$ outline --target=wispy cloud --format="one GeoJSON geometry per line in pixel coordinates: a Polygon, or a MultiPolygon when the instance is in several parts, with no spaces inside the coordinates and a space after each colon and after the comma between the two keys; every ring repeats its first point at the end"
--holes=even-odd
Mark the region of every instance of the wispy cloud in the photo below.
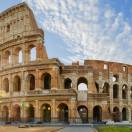
{"type": "Polygon", "coordinates": [[[121,61],[127,63],[131,63],[132,57],[132,29],[131,25],[125,20],[122,12],[116,12],[110,7],[108,2],[106,5],[101,6],[98,0],[60,0],[62,1],[56,0],[25,0],[31,7],[34,11],[42,27],[46,30],[57,33],[59,35],[64,39],[68,47],[67,51],[71,53],[70,55],[65,58],[62,58],[65,62],[70,61],[89,59],[99,59],[115,61],[121,61]]]}

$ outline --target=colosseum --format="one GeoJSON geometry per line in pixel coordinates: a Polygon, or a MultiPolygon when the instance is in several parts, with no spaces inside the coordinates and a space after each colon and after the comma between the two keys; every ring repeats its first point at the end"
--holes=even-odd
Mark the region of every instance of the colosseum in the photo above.
{"type": "Polygon", "coordinates": [[[6,122],[43,122],[76,123],[89,123],[107,121],[114,121],[116,122],[127,121],[131,122],[132,118],[132,66],[127,64],[95,60],[84,60],[84,64],[79,64],[79,62],[75,62],[70,65],[65,65],[58,60],[57,58],[49,59],[46,50],[44,40],[44,31],[38,27],[33,13],[26,3],[21,3],[10,8],[0,13],[0,120],[6,122]]]}

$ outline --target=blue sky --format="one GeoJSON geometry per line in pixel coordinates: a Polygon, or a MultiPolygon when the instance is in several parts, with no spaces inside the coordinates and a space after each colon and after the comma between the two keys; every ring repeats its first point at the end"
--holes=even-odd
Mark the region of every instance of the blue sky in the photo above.
{"type": "Polygon", "coordinates": [[[60,0],[4,0],[0,0],[0,11],[2,11],[13,5],[17,4],[23,1],[27,2],[27,3],[33,11],[36,17],[39,27],[43,28],[45,32],[45,43],[47,50],[49,58],[53,58],[55,57],[59,58],[62,62],[66,63],[70,63],[78,60],[81,62],[85,59],[96,59],[122,62],[132,64],[132,0],[60,0]]]}

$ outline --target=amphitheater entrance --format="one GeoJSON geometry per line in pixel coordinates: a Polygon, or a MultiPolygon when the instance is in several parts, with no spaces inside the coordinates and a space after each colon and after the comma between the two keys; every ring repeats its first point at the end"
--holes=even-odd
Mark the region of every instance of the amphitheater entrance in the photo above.
{"type": "Polygon", "coordinates": [[[31,103],[27,109],[27,121],[29,122],[33,122],[34,120],[34,112],[35,114],[34,108],[32,104],[31,103]]]}
{"type": "Polygon", "coordinates": [[[21,121],[21,110],[19,105],[15,105],[13,108],[13,117],[14,121],[21,121]]]}
{"type": "Polygon", "coordinates": [[[51,120],[51,106],[48,104],[44,104],[41,109],[43,110],[41,110],[42,112],[42,121],[45,122],[50,122],[51,120]]]}
{"type": "Polygon", "coordinates": [[[128,109],[124,108],[122,110],[122,121],[127,121],[127,110],[128,109]]]}
{"type": "Polygon", "coordinates": [[[59,123],[60,122],[68,123],[68,106],[67,105],[62,103],[62,104],[59,105],[57,110],[58,110],[59,123]]]}
{"type": "Polygon", "coordinates": [[[102,108],[99,106],[95,106],[93,109],[93,121],[96,122],[101,122],[102,120],[102,108]]]}
{"type": "Polygon", "coordinates": [[[113,121],[115,122],[119,122],[120,120],[120,112],[118,107],[114,107],[113,112],[113,121]]]}
{"type": "Polygon", "coordinates": [[[9,120],[9,111],[7,106],[4,106],[2,112],[2,121],[8,122],[9,120]]]}
{"type": "Polygon", "coordinates": [[[79,106],[78,108],[78,112],[82,123],[88,123],[88,110],[86,106],[79,106]]]}

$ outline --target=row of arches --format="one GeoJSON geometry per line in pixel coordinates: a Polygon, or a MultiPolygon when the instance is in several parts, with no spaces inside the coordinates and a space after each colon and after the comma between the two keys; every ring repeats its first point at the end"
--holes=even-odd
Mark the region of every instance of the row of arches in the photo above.
{"type": "Polygon", "coordinates": [[[123,107],[121,113],[118,107],[114,107],[113,110],[113,120],[116,122],[118,122],[122,120],[123,121],[127,121],[128,119],[128,112],[127,108],[124,107],[124,109],[123,107]]]}
{"type": "MultiPolygon", "coordinates": [[[[41,78],[42,88],[45,89],[51,89],[51,75],[48,73],[44,73],[46,74],[43,74],[41,78]]],[[[29,74],[26,78],[26,82],[27,86],[26,86],[28,90],[35,90],[35,76],[33,74],[29,74]]],[[[20,92],[21,91],[21,87],[22,81],[20,77],[21,76],[16,75],[13,80],[13,91],[16,92],[20,92]]],[[[3,81],[3,89],[7,94],[9,91],[9,86],[10,82],[9,84],[9,79],[7,78],[6,77],[3,81]]]]}
{"type": "MultiPolygon", "coordinates": [[[[3,54],[3,62],[2,60],[3,64],[7,65],[5,64],[11,64],[13,60],[13,63],[18,64],[19,64],[23,63],[24,59],[23,61],[24,55],[24,51],[22,47],[18,47],[14,49],[13,56],[12,53],[10,50],[6,50],[3,54]]],[[[35,61],[37,57],[37,53],[36,46],[34,45],[29,45],[28,48],[27,53],[29,62],[30,61],[35,61]]]]}
{"type": "MultiPolygon", "coordinates": [[[[59,122],[69,122],[69,109],[67,105],[63,103],[62,103],[58,105],[57,109],[57,113],[58,117],[57,118],[59,122]]],[[[113,121],[118,122],[122,120],[123,121],[127,121],[128,119],[128,112],[127,108],[123,107],[121,113],[118,107],[114,107],[113,110],[112,115],[113,121]]],[[[48,103],[42,105],[40,111],[41,117],[41,121],[44,122],[51,122],[52,118],[51,115],[52,109],[50,105],[50,104],[46,104],[48,103]]],[[[79,105],[77,109],[79,116],[80,119],[82,123],[88,123],[88,110],[86,106],[82,105],[79,105]]],[[[27,122],[31,122],[35,121],[35,109],[33,105],[31,104],[30,103],[26,109],[25,116],[23,117],[27,118],[24,120],[27,122]]],[[[102,120],[102,110],[101,106],[98,105],[93,107],[93,122],[101,122],[102,120]]],[[[20,105],[17,104],[13,106],[13,110],[12,121],[21,121],[21,109],[20,105]]],[[[9,121],[9,110],[7,106],[3,106],[2,111],[2,117],[3,121],[9,121]]]]}

